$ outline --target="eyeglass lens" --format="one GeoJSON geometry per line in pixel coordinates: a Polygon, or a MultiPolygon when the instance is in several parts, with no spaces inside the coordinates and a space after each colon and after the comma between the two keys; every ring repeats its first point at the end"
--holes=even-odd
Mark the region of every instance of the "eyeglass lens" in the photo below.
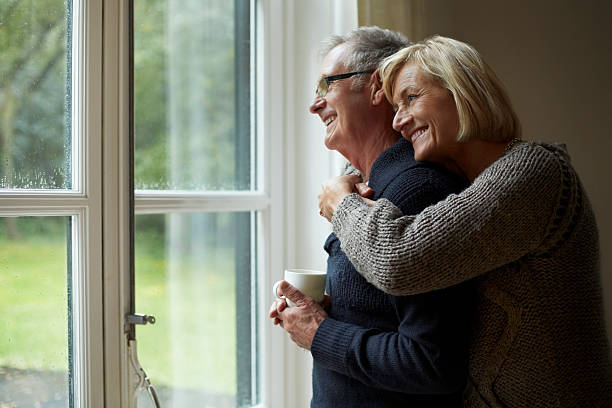
{"type": "Polygon", "coordinates": [[[324,77],[319,80],[316,90],[316,94],[322,98],[326,96],[328,89],[328,85],[325,77],[324,77]]]}

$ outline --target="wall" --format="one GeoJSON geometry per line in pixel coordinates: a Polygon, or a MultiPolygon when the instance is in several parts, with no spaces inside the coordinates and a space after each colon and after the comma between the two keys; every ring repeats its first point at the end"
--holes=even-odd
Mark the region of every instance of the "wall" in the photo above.
{"type": "MultiPolygon", "coordinates": [[[[318,214],[317,196],[323,181],[338,174],[343,159],[337,153],[328,151],[323,144],[325,130],[320,118],[309,113],[308,109],[315,95],[314,91],[322,58],[319,54],[320,43],[331,34],[346,33],[357,25],[356,0],[283,0],[285,19],[284,71],[285,75],[284,87],[285,115],[276,119],[284,121],[286,170],[285,183],[286,267],[292,267],[325,270],[327,255],[323,249],[324,241],[331,231],[330,224],[318,214]]],[[[312,361],[310,352],[301,349],[288,339],[285,345],[285,376],[287,383],[285,394],[286,407],[305,408],[309,406],[312,393],[311,377],[312,361]]],[[[278,279],[283,275],[278,270],[278,279]]]]}

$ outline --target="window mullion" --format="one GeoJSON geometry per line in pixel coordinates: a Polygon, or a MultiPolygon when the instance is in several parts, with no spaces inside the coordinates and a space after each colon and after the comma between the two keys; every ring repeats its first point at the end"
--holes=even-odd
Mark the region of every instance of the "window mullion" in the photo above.
{"type": "Polygon", "coordinates": [[[201,212],[252,211],[263,210],[269,206],[269,199],[265,194],[251,193],[226,193],[224,194],[181,195],[165,194],[137,194],[135,200],[135,210],[136,214],[143,214],[175,212],[196,211],[201,212]]]}

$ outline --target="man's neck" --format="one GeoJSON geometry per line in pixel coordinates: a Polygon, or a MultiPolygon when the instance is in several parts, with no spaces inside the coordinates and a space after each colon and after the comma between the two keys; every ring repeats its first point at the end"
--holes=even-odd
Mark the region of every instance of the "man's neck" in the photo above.
{"type": "Polygon", "coordinates": [[[370,172],[373,165],[377,158],[387,149],[396,143],[400,138],[402,137],[391,129],[387,129],[376,136],[369,137],[366,144],[362,144],[350,152],[343,153],[343,154],[361,174],[364,182],[369,180],[370,172]]]}

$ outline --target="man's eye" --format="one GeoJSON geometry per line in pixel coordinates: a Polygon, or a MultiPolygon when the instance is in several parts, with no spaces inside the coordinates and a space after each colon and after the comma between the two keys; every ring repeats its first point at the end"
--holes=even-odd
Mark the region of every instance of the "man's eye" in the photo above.
{"type": "Polygon", "coordinates": [[[417,95],[413,94],[409,94],[406,99],[407,99],[408,102],[410,102],[414,101],[417,97],[417,95]]]}

